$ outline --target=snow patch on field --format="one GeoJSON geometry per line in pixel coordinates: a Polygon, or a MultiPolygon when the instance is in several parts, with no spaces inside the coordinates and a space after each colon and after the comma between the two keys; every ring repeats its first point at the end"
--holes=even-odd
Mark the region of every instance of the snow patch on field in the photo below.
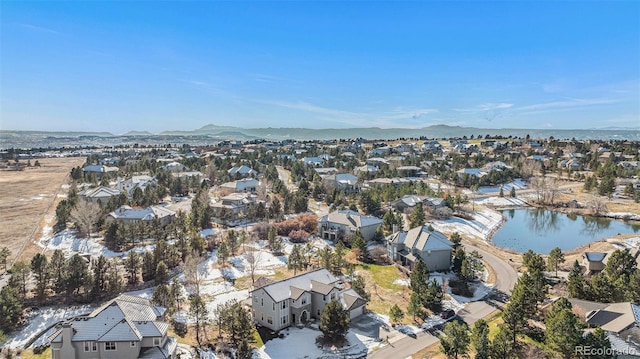
{"type": "Polygon", "coordinates": [[[476,203],[482,205],[496,207],[500,208],[501,207],[518,207],[527,206],[527,203],[523,200],[519,198],[503,197],[490,197],[473,201],[476,203]]]}
{"type": "Polygon", "coordinates": [[[482,282],[477,283],[472,283],[471,285],[474,290],[474,295],[471,297],[467,297],[456,295],[451,293],[451,288],[449,287],[447,288],[447,292],[453,300],[461,305],[471,302],[479,301],[484,299],[491,291],[494,287],[492,285],[488,285],[482,282]]]}
{"type": "Polygon", "coordinates": [[[10,334],[5,346],[11,348],[21,348],[30,340],[50,326],[62,320],[69,319],[81,315],[90,313],[93,308],[87,304],[83,306],[76,306],[65,308],[53,308],[55,307],[42,308],[36,311],[32,311],[26,318],[28,322],[27,326],[18,332],[10,334]]]}
{"type": "Polygon", "coordinates": [[[410,280],[408,279],[399,278],[399,279],[394,280],[393,284],[404,286],[409,286],[410,284],[410,280]]]}
{"type": "Polygon", "coordinates": [[[323,334],[319,331],[308,328],[297,329],[299,328],[291,327],[281,332],[284,334],[284,338],[276,338],[269,341],[262,347],[254,350],[254,358],[259,359],[282,358],[286,359],[307,358],[322,358],[326,359],[341,358],[356,358],[365,357],[370,348],[380,345],[375,339],[357,333],[350,329],[346,337],[348,344],[341,348],[319,348],[316,344],[316,338],[323,334]]]}
{"type": "Polygon", "coordinates": [[[501,214],[493,210],[486,209],[481,211],[475,212],[473,214],[474,219],[469,220],[458,217],[452,217],[447,220],[438,220],[431,222],[432,226],[439,231],[449,233],[457,232],[460,234],[464,234],[476,237],[486,241],[493,231],[497,229],[502,222],[503,218],[501,214]]]}
{"type": "MultiPolygon", "coordinates": [[[[76,238],[76,230],[67,229],[57,233],[52,236],[52,227],[44,227],[43,232],[43,237],[37,244],[41,247],[47,250],[52,250],[61,249],[65,254],[70,255],[74,253],[78,253],[82,255],[89,255],[92,257],[98,257],[102,255],[106,257],[120,257],[125,256],[131,251],[117,252],[110,250],[98,242],[102,238],[76,238]]],[[[143,246],[137,246],[131,250],[141,253],[152,251],[155,247],[155,243],[143,246]]]]}

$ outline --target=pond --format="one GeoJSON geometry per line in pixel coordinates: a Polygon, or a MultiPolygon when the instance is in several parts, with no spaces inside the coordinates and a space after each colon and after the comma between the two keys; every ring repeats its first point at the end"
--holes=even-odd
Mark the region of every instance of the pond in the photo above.
{"type": "Polygon", "coordinates": [[[640,222],[627,222],[597,217],[574,215],[569,215],[558,212],[535,208],[519,209],[501,210],[502,214],[506,216],[507,222],[492,236],[492,242],[497,246],[514,250],[521,253],[531,249],[535,252],[542,254],[547,254],[555,247],[560,247],[564,252],[582,245],[621,233],[638,233],[640,229],[640,222]]]}

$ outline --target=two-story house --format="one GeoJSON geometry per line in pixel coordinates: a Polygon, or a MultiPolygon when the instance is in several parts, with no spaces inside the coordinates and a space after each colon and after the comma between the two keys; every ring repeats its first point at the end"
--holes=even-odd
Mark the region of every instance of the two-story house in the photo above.
{"type": "Polygon", "coordinates": [[[89,315],[72,319],[64,323],[49,337],[52,350],[52,359],[159,359],[176,358],[177,342],[175,338],[167,336],[168,324],[162,320],[165,309],[151,305],[149,300],[126,295],[121,295],[98,308],[89,315]]]}
{"type": "Polygon", "coordinates": [[[249,193],[232,193],[226,196],[221,197],[219,201],[216,201],[211,204],[214,216],[224,222],[231,225],[235,222],[242,218],[246,218],[252,208],[259,203],[257,196],[249,193]]]}
{"type": "Polygon", "coordinates": [[[324,216],[319,220],[318,227],[318,234],[321,238],[333,240],[346,239],[351,238],[359,230],[363,237],[367,241],[374,238],[377,228],[382,224],[382,220],[376,217],[372,216],[363,215],[357,212],[350,210],[339,210],[330,213],[324,216]]]}
{"type": "Polygon", "coordinates": [[[165,226],[170,223],[175,219],[176,212],[161,206],[152,206],[145,208],[134,208],[124,205],[114,211],[109,213],[106,219],[106,222],[117,221],[126,224],[134,222],[150,222],[156,219],[160,220],[160,225],[165,226]]]}
{"type": "Polygon", "coordinates": [[[416,261],[420,259],[425,263],[429,271],[435,271],[448,270],[451,265],[452,249],[453,243],[441,232],[434,230],[429,230],[429,226],[426,225],[414,228],[408,231],[401,231],[393,234],[387,237],[387,244],[388,254],[391,259],[395,261],[399,261],[404,265],[412,268],[416,261]]]}
{"type": "Polygon", "coordinates": [[[103,186],[97,186],[99,187],[86,189],[78,193],[78,197],[83,200],[94,203],[98,203],[102,205],[106,205],[110,198],[119,196],[121,192],[119,190],[103,186]]]}
{"type": "Polygon", "coordinates": [[[355,175],[347,173],[335,173],[323,177],[323,183],[329,188],[335,188],[346,193],[353,193],[359,191],[358,179],[355,175]]]}
{"type": "Polygon", "coordinates": [[[350,318],[354,318],[364,313],[366,301],[352,289],[342,290],[338,279],[327,270],[322,268],[273,283],[263,282],[264,286],[258,286],[251,293],[251,300],[252,314],[255,322],[260,325],[276,331],[286,328],[292,325],[301,325],[305,323],[311,318],[319,319],[326,305],[332,300],[337,300],[341,302],[344,309],[349,312],[350,318]]]}
{"type": "Polygon", "coordinates": [[[220,186],[220,193],[224,194],[241,193],[256,193],[256,190],[260,183],[257,179],[250,178],[242,179],[230,182],[225,183],[220,186]]]}

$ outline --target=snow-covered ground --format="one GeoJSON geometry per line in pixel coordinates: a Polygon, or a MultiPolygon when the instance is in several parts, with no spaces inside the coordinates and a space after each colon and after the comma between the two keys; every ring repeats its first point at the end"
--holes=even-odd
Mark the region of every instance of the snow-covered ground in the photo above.
{"type": "Polygon", "coordinates": [[[473,297],[467,297],[456,295],[451,293],[451,289],[449,286],[447,289],[447,294],[451,295],[452,300],[456,302],[461,305],[471,302],[478,301],[482,300],[485,296],[489,294],[493,288],[493,285],[488,285],[482,282],[472,283],[471,285],[474,290],[474,294],[473,297]]]}
{"type": "Polygon", "coordinates": [[[404,286],[409,286],[410,284],[410,280],[408,279],[401,278],[394,280],[393,284],[404,286]]]}
{"type": "Polygon", "coordinates": [[[298,328],[292,327],[283,331],[284,339],[276,338],[269,341],[262,347],[255,350],[254,354],[254,358],[259,359],[268,359],[272,358],[283,359],[310,358],[322,358],[326,359],[341,358],[358,358],[366,356],[370,347],[375,347],[380,344],[376,339],[360,334],[350,329],[346,337],[348,344],[341,348],[321,348],[316,345],[316,340],[322,333],[318,330],[307,328],[298,328]]]}
{"type": "Polygon", "coordinates": [[[22,348],[26,343],[48,327],[62,320],[72,318],[81,315],[90,313],[94,307],[87,305],[62,308],[53,308],[55,307],[40,308],[39,310],[33,311],[27,316],[28,325],[18,332],[16,333],[11,333],[8,340],[4,345],[9,348],[22,348]]]}
{"type": "Polygon", "coordinates": [[[98,242],[103,238],[80,238],[76,237],[76,231],[71,229],[66,229],[53,235],[51,227],[45,227],[43,230],[43,236],[37,244],[44,249],[54,251],[52,250],[60,249],[67,255],[78,253],[82,255],[89,255],[92,257],[98,257],[102,255],[106,257],[119,257],[126,256],[131,250],[139,253],[143,253],[154,250],[156,244],[151,244],[143,246],[138,246],[128,251],[122,252],[117,252],[110,250],[98,242]]]}
{"type": "Polygon", "coordinates": [[[489,198],[484,198],[476,200],[474,202],[481,205],[490,206],[499,208],[506,207],[520,207],[529,205],[525,201],[520,198],[502,197],[487,197],[489,198]]]}
{"type": "MultiPolygon", "coordinates": [[[[502,184],[503,192],[508,193],[513,187],[517,190],[526,189],[527,185],[525,181],[521,179],[516,179],[508,183],[502,184]]],[[[485,186],[479,188],[475,193],[494,193],[492,192],[499,193],[501,186],[485,186]]]]}
{"type": "Polygon", "coordinates": [[[460,234],[464,234],[476,237],[483,240],[487,240],[490,234],[499,227],[503,219],[502,215],[494,210],[484,209],[484,210],[473,213],[474,220],[469,220],[457,217],[452,217],[447,220],[438,220],[431,222],[432,226],[439,231],[449,233],[457,232],[460,234]]]}

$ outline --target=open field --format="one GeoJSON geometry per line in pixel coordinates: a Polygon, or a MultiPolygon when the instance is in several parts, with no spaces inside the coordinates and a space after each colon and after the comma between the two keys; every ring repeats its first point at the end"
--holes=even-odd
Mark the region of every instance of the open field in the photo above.
{"type": "Polygon", "coordinates": [[[84,164],[85,158],[53,158],[51,159],[39,159],[41,167],[30,167],[22,171],[0,171],[0,246],[7,246],[13,252],[8,264],[9,266],[17,257],[29,258],[36,253],[35,246],[22,252],[26,248],[38,239],[42,232],[42,228],[46,223],[45,218],[55,218],[55,209],[58,202],[66,192],[61,186],[70,182],[69,172],[72,168],[84,164]]]}

